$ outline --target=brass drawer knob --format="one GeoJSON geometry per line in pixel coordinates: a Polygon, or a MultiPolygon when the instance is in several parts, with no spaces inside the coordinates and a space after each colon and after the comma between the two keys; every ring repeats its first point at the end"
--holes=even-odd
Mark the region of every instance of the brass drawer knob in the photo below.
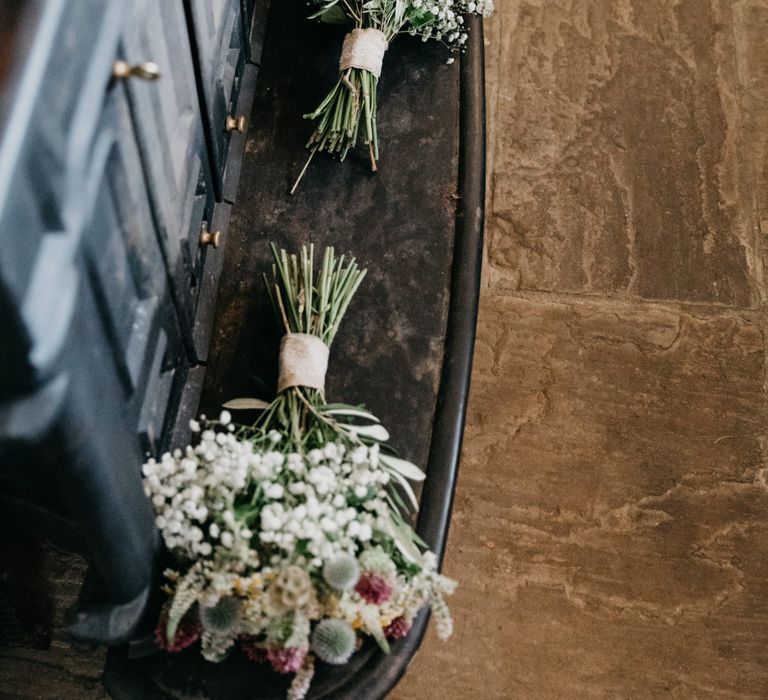
{"type": "Polygon", "coordinates": [[[136,78],[147,81],[153,81],[160,78],[160,70],[158,65],[153,62],[145,62],[133,65],[128,64],[125,60],[118,60],[113,63],[112,72],[113,77],[117,79],[123,79],[136,78]]]}
{"type": "Polygon", "coordinates": [[[211,232],[204,228],[201,233],[199,241],[201,246],[210,246],[214,248],[219,248],[221,242],[222,234],[219,230],[211,232]]]}
{"type": "Polygon", "coordinates": [[[245,133],[246,129],[246,118],[243,116],[236,117],[229,115],[226,119],[225,129],[229,132],[235,131],[239,133],[245,133]]]}

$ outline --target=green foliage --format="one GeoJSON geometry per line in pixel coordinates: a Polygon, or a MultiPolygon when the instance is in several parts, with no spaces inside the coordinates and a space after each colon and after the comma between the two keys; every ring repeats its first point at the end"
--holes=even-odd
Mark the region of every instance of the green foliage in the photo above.
{"type": "Polygon", "coordinates": [[[185,615],[195,603],[197,599],[198,568],[193,566],[181,580],[179,581],[169,609],[166,630],[166,636],[169,644],[173,644],[179,624],[185,615]]]}

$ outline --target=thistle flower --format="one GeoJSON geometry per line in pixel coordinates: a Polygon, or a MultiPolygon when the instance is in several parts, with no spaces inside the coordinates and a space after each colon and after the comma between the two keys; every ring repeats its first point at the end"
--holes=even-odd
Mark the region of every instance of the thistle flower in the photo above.
{"type": "Polygon", "coordinates": [[[340,591],[349,590],[355,586],[360,576],[360,568],[356,559],[350,555],[345,553],[341,553],[328,560],[323,568],[323,576],[326,582],[333,588],[340,591]]]}
{"type": "Polygon", "coordinates": [[[238,621],[242,607],[242,603],[239,599],[229,596],[220,599],[214,606],[200,606],[200,619],[204,630],[217,634],[226,634],[232,631],[238,621]]]}
{"type": "Polygon", "coordinates": [[[329,664],[340,665],[347,662],[355,649],[356,637],[355,632],[349,624],[342,620],[336,619],[324,619],[316,626],[312,636],[312,649],[319,658],[329,664]]]}

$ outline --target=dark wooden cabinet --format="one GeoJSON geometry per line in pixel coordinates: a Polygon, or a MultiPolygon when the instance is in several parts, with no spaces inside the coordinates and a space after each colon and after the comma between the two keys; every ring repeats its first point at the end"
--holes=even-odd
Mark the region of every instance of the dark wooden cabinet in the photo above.
{"type": "Polygon", "coordinates": [[[243,10],[240,0],[187,0],[191,19],[204,106],[203,112],[210,138],[213,174],[217,193],[222,197],[231,200],[234,193],[224,190],[224,176],[227,152],[232,135],[243,132],[247,121],[246,116],[238,111],[238,98],[248,55],[243,10]]]}
{"type": "Polygon", "coordinates": [[[248,114],[260,47],[250,45],[253,23],[263,22],[264,15],[240,0],[197,1],[52,0],[31,3],[24,30],[30,39],[5,85],[0,85],[7,108],[0,116],[0,489],[1,515],[44,530],[70,528],[69,538],[85,550],[112,609],[101,604],[90,627],[79,625],[82,636],[113,639],[127,635],[140,610],[152,577],[157,542],[151,510],[141,489],[140,466],[146,455],[167,449],[194,408],[208,347],[215,295],[239,163],[237,129],[228,128],[227,118],[248,114]]]}
{"type": "Polygon", "coordinates": [[[158,67],[162,76],[155,81],[130,80],[126,82],[148,188],[179,319],[192,359],[196,361],[204,356],[204,349],[195,346],[192,332],[199,295],[200,281],[207,258],[220,252],[200,245],[204,223],[212,217],[215,199],[208,157],[189,35],[178,30],[186,21],[182,2],[157,2],[142,0],[129,5],[127,24],[120,44],[126,61],[134,66],[151,59],[158,67]]]}

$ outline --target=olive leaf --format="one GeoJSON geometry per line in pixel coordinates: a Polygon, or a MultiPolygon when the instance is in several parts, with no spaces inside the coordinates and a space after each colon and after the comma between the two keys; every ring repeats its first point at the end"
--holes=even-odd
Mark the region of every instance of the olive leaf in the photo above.
{"type": "Polygon", "coordinates": [[[254,398],[236,398],[238,399],[233,399],[223,404],[223,407],[232,410],[262,410],[268,408],[270,404],[268,402],[254,398]]]}

